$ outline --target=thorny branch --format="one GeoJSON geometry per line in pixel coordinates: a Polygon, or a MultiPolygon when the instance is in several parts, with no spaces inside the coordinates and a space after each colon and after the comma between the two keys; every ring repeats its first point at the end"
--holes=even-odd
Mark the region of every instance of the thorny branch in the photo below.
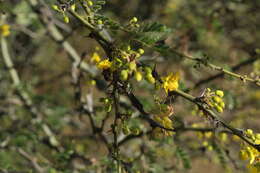
{"type": "MultiPolygon", "coordinates": [[[[220,78],[224,76],[226,74],[223,72],[219,72],[221,73],[218,73],[214,75],[207,78],[201,80],[194,85],[193,89],[197,88],[202,85],[214,80],[218,78],[220,78]]],[[[250,58],[236,65],[231,68],[232,71],[236,71],[239,70],[242,66],[246,66],[246,65],[254,63],[257,59],[260,59],[256,57],[253,58],[250,58]]]]}
{"type": "MultiPolygon", "coordinates": [[[[199,102],[196,98],[191,95],[186,93],[179,90],[177,90],[173,92],[173,93],[180,96],[189,101],[192,102],[197,105],[204,111],[215,121],[217,121],[226,128],[230,130],[233,134],[238,136],[241,139],[259,151],[260,151],[260,146],[253,143],[248,139],[245,137],[242,131],[235,128],[229,125],[211,110],[207,108],[206,108],[205,104],[199,102]]],[[[257,80],[252,79],[248,77],[237,74],[224,69],[223,68],[210,63],[204,63],[202,58],[195,58],[191,56],[184,54],[173,49],[171,49],[171,51],[180,56],[197,62],[202,63],[206,66],[219,71],[226,74],[243,80],[246,81],[252,82],[259,86],[260,86],[259,81],[257,80]]],[[[113,46],[113,43],[101,34],[101,32],[96,30],[89,22],[85,20],[78,14],[74,11],[70,10],[70,13],[89,29],[91,31],[94,33],[93,38],[97,40],[99,43],[100,39],[105,40],[105,44],[109,44],[107,45],[101,45],[105,50],[106,52],[110,51],[113,46]]],[[[165,128],[159,124],[157,123],[149,117],[149,113],[145,112],[142,105],[138,100],[133,94],[133,93],[125,91],[126,94],[129,99],[134,107],[142,114],[141,117],[147,121],[148,121],[150,125],[154,127],[158,127],[162,128],[166,130],[174,130],[165,128]]]]}
{"type": "Polygon", "coordinates": [[[10,76],[12,80],[16,91],[21,100],[24,104],[24,105],[29,111],[35,119],[41,126],[46,135],[48,136],[50,141],[52,145],[56,147],[60,150],[63,150],[60,145],[54,134],[49,126],[44,122],[43,121],[43,115],[33,103],[30,97],[26,91],[21,88],[22,83],[21,85],[20,79],[11,59],[8,49],[8,47],[6,39],[3,36],[1,39],[1,44],[2,56],[6,67],[9,72],[10,76]]]}
{"type": "Polygon", "coordinates": [[[18,150],[19,154],[23,156],[25,159],[29,161],[37,172],[41,173],[45,173],[47,171],[39,165],[37,161],[37,158],[34,157],[30,155],[25,151],[21,148],[18,148],[18,150]]]}
{"type": "MultiPolygon", "coordinates": [[[[73,64],[72,74],[76,91],[77,98],[80,102],[80,112],[84,112],[88,115],[93,132],[98,134],[103,142],[105,143],[110,153],[112,152],[109,146],[109,142],[103,134],[103,129],[106,118],[102,123],[101,128],[97,127],[94,122],[93,115],[93,111],[86,109],[83,102],[81,100],[81,89],[80,87],[81,69],[95,76],[95,69],[92,69],[88,64],[84,63],[73,47],[65,40],[51,19],[50,10],[45,6],[44,1],[40,0],[33,1],[31,0],[27,0],[31,6],[38,15],[42,23],[48,25],[47,30],[49,31],[50,35],[57,43],[61,44],[71,57],[73,64]],[[41,9],[39,10],[37,5],[41,4],[41,9]],[[48,14],[46,17],[46,10],[48,14]]],[[[42,125],[43,130],[49,138],[56,138],[46,123],[42,123],[42,115],[33,104],[28,94],[19,88],[21,82],[17,73],[13,66],[8,50],[7,44],[5,39],[1,37],[1,44],[2,52],[5,64],[10,74],[19,96],[35,118],[37,118],[42,125]]],[[[253,143],[244,135],[242,131],[233,127],[228,124],[214,112],[206,107],[207,106],[196,97],[179,90],[177,90],[170,93],[169,96],[173,95],[177,95],[195,104],[212,118],[212,120],[220,124],[230,131],[225,131],[225,132],[234,134],[247,143],[259,151],[260,151],[260,146],[253,143]]],[[[171,131],[193,131],[206,132],[215,130],[215,128],[197,128],[183,127],[172,129],[168,129],[156,122],[151,118],[151,114],[145,111],[143,106],[136,96],[131,92],[125,90],[124,85],[123,87],[124,93],[128,98],[133,106],[141,113],[140,117],[149,123],[153,127],[157,127],[171,131]]],[[[171,51],[180,56],[195,61],[220,72],[214,76],[203,80],[196,84],[195,88],[206,82],[213,80],[226,74],[236,78],[254,83],[258,86],[260,86],[259,79],[253,79],[246,76],[240,75],[213,64],[206,62],[201,58],[196,58],[179,52],[175,50],[171,49],[171,51]]],[[[112,129],[114,137],[113,145],[115,150],[116,150],[122,145],[129,140],[150,134],[151,130],[145,133],[143,132],[138,135],[130,135],[118,142],[116,129],[120,113],[119,110],[119,100],[118,93],[119,87],[116,75],[114,75],[113,84],[114,89],[112,94],[114,103],[115,113],[115,117],[112,129]]],[[[82,24],[91,31],[90,36],[98,42],[104,49],[108,56],[110,56],[110,52],[113,48],[113,41],[109,38],[105,36],[93,25],[75,11],[69,10],[70,14],[76,18],[82,24]]],[[[43,172],[42,168],[37,165],[37,162],[27,153],[21,149],[18,149],[19,153],[32,163],[35,168],[38,172],[43,172]]],[[[243,63],[245,64],[253,62],[260,58],[253,58],[243,63]]],[[[232,71],[234,71],[239,68],[240,64],[232,68],[232,71]]],[[[86,8],[86,13],[90,15],[88,11],[86,8]]],[[[118,162],[122,162],[122,160],[118,160],[118,162]]]]}
{"type": "MultiPolygon", "coordinates": [[[[251,82],[255,84],[256,86],[260,86],[260,79],[258,78],[254,79],[249,77],[246,75],[241,75],[230,71],[224,68],[213,64],[209,62],[204,58],[199,57],[194,57],[178,51],[172,48],[169,48],[168,51],[174,54],[179,56],[196,62],[197,63],[201,64],[211,69],[218,71],[220,71],[220,76],[226,74],[224,75],[228,75],[232,77],[237,78],[244,82],[251,82]]],[[[157,48],[155,46],[151,45],[149,45],[139,40],[134,39],[136,40],[135,41],[140,43],[145,46],[151,48],[155,50],[157,50],[157,48]]],[[[255,58],[258,59],[259,59],[259,56],[255,58]]]]}

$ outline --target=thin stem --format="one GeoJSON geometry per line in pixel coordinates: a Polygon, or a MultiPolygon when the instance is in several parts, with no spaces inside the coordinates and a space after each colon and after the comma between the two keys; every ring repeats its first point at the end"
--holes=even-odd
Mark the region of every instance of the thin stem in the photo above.
{"type": "MultiPolygon", "coordinates": [[[[113,88],[114,86],[112,94],[114,105],[115,115],[112,129],[114,138],[114,141],[113,143],[114,151],[117,158],[119,153],[118,148],[118,141],[117,137],[118,133],[118,126],[119,112],[119,108],[118,99],[119,101],[117,81],[116,73],[113,73],[113,88]]],[[[119,170],[119,163],[117,160],[117,164],[119,170]]]]}
{"type": "Polygon", "coordinates": [[[37,158],[32,156],[25,151],[21,148],[18,148],[18,153],[22,156],[27,160],[30,161],[31,164],[37,172],[41,173],[45,173],[46,171],[47,170],[43,170],[45,169],[41,167],[37,162],[37,158]]]}
{"type": "Polygon", "coordinates": [[[42,119],[42,115],[40,111],[34,106],[31,99],[29,95],[26,91],[19,87],[21,84],[21,82],[17,72],[13,65],[13,63],[10,55],[9,52],[6,39],[3,37],[1,37],[1,46],[2,56],[6,67],[9,72],[10,76],[12,80],[18,95],[24,104],[25,108],[27,108],[32,115],[40,124],[42,128],[45,133],[49,138],[50,141],[52,141],[52,145],[59,150],[63,150],[59,142],[56,138],[50,127],[45,123],[44,123],[42,119]]]}
{"type": "MultiPolygon", "coordinates": [[[[79,62],[81,58],[80,57],[74,47],[72,47],[70,43],[64,39],[64,37],[61,33],[56,26],[53,21],[49,21],[45,19],[53,19],[54,21],[51,10],[48,7],[44,2],[45,1],[35,0],[37,1],[27,0],[28,3],[34,12],[36,13],[42,24],[47,26],[46,28],[49,34],[48,35],[57,43],[63,47],[66,52],[70,55],[69,58],[74,62],[79,62]],[[40,4],[42,8],[42,10],[39,10],[38,7],[40,4]],[[47,16],[50,15],[52,16],[47,16]]],[[[96,69],[90,67],[87,63],[83,62],[82,62],[80,67],[85,71],[93,75],[94,75],[97,73],[96,69]]]]}
{"type": "MultiPolygon", "coordinates": [[[[224,76],[225,73],[224,72],[220,72],[216,74],[207,78],[201,80],[194,85],[193,89],[197,88],[202,85],[214,80],[224,76]]],[[[236,71],[238,70],[243,66],[245,66],[253,63],[259,58],[253,57],[255,58],[250,58],[232,67],[231,66],[232,71],[236,71]]]]}
{"type": "Polygon", "coordinates": [[[197,105],[205,112],[214,120],[218,122],[224,126],[226,128],[230,130],[233,134],[237,136],[248,144],[253,147],[259,151],[260,151],[260,145],[257,145],[253,143],[248,139],[245,137],[242,131],[235,128],[228,124],[221,118],[215,113],[211,110],[206,107],[206,105],[197,100],[196,97],[193,96],[182,91],[178,90],[171,92],[182,97],[191,102],[195,103],[197,105]]]}
{"type": "Polygon", "coordinates": [[[9,53],[8,50],[7,42],[6,41],[4,37],[2,37],[1,40],[1,48],[4,61],[9,72],[11,76],[11,80],[12,79],[15,86],[16,87],[20,84],[20,80],[17,72],[14,68],[14,66],[9,53]]]}
{"type": "MultiPolygon", "coordinates": [[[[239,79],[243,81],[244,82],[248,81],[254,83],[258,86],[260,86],[260,80],[258,79],[254,79],[250,78],[245,75],[241,75],[227,70],[222,67],[215,65],[211,63],[206,62],[205,64],[203,61],[203,59],[199,58],[191,57],[193,56],[187,55],[185,54],[172,49],[169,49],[174,52],[178,55],[185,58],[195,61],[199,62],[197,63],[202,63],[202,64],[215,70],[220,71],[225,74],[239,79]]],[[[259,57],[258,58],[259,60],[259,57]]]]}
{"type": "MultiPolygon", "coordinates": [[[[178,51],[172,48],[169,48],[168,51],[181,57],[183,57],[190,60],[195,61],[201,64],[205,65],[205,66],[210,68],[221,72],[225,74],[239,79],[243,81],[244,82],[251,82],[258,86],[260,86],[260,79],[253,79],[245,75],[241,75],[227,70],[222,67],[218,66],[208,62],[204,62],[203,58],[199,58],[193,57],[191,56],[178,51]]],[[[158,47],[157,49],[154,45],[149,45],[144,42],[143,42],[139,40],[135,39],[134,41],[138,42],[147,47],[154,49],[154,50],[158,51],[158,47]]],[[[259,59],[259,57],[256,58],[259,59]]]]}

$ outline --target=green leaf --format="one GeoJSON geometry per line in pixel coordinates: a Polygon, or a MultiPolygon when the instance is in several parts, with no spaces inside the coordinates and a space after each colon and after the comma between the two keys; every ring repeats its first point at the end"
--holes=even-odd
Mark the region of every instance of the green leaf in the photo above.
{"type": "Polygon", "coordinates": [[[190,160],[188,155],[186,151],[179,147],[176,148],[176,152],[177,158],[178,156],[181,160],[184,168],[186,169],[190,169],[191,167],[190,160]]]}
{"type": "Polygon", "coordinates": [[[153,22],[155,23],[149,23],[145,24],[140,27],[140,32],[157,32],[164,33],[168,33],[172,30],[171,29],[164,25],[157,22],[153,22]]]}
{"type": "Polygon", "coordinates": [[[148,23],[141,25],[137,32],[136,33],[136,39],[140,40],[140,41],[145,43],[146,44],[151,44],[151,45],[161,40],[164,40],[166,37],[171,31],[171,29],[162,24],[161,24],[157,22],[152,22],[154,23],[148,23]]]}
{"type": "Polygon", "coordinates": [[[226,167],[226,159],[225,154],[222,148],[219,148],[221,147],[216,144],[216,143],[213,143],[212,147],[213,145],[213,150],[215,151],[218,158],[220,162],[221,166],[226,167]]]}

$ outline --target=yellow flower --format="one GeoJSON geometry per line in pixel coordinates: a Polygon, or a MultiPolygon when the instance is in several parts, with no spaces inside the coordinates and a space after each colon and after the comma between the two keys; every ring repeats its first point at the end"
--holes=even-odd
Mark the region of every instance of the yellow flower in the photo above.
{"type": "Polygon", "coordinates": [[[254,148],[250,146],[244,146],[244,147],[240,152],[240,158],[243,160],[249,160],[249,162],[251,165],[255,163],[256,162],[258,162],[258,158],[260,157],[260,152],[254,148]]]}
{"type": "Polygon", "coordinates": [[[256,154],[253,149],[249,148],[251,149],[248,149],[250,160],[250,164],[253,164],[255,160],[256,156],[256,154]]]}
{"type": "Polygon", "coordinates": [[[172,73],[170,74],[169,75],[162,78],[163,83],[162,86],[166,92],[167,94],[169,91],[173,91],[177,89],[178,89],[179,85],[178,83],[179,79],[179,73],[173,74],[172,73]]]}
{"type": "Polygon", "coordinates": [[[4,24],[0,26],[0,32],[1,36],[7,37],[6,36],[10,35],[10,26],[6,24],[4,24]]]}
{"type": "MultiPolygon", "coordinates": [[[[168,129],[173,129],[174,127],[173,128],[173,124],[172,120],[165,114],[164,113],[156,115],[153,118],[157,123],[164,127],[168,129]]],[[[158,127],[156,127],[153,132],[154,136],[158,138],[158,137],[167,136],[171,136],[175,133],[172,131],[166,130],[162,128],[158,127]]]]}
{"type": "Polygon", "coordinates": [[[101,59],[100,58],[99,54],[95,52],[94,52],[92,56],[90,61],[96,63],[100,62],[101,59]]]}
{"type": "Polygon", "coordinates": [[[103,60],[100,62],[99,63],[97,66],[99,69],[104,69],[102,70],[110,68],[112,64],[109,60],[110,59],[106,59],[104,60],[103,60]]]}
{"type": "Polygon", "coordinates": [[[247,151],[243,150],[241,150],[239,154],[241,160],[245,160],[249,159],[249,156],[247,151]]]}
{"type": "Polygon", "coordinates": [[[257,133],[255,136],[256,140],[255,138],[255,144],[260,145],[260,133],[257,133]]]}

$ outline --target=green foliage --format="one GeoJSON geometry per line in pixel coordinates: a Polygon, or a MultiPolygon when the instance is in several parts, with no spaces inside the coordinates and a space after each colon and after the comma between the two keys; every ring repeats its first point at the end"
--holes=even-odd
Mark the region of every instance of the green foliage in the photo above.
{"type": "Polygon", "coordinates": [[[189,156],[186,151],[179,147],[177,147],[175,152],[176,156],[180,159],[182,163],[184,168],[186,169],[190,169],[191,168],[191,164],[190,161],[189,156]]]}
{"type": "Polygon", "coordinates": [[[152,22],[154,23],[147,23],[140,26],[142,27],[138,28],[136,38],[137,39],[149,45],[152,45],[159,41],[163,41],[163,39],[165,39],[168,33],[169,34],[171,31],[171,29],[166,27],[166,26],[157,22],[152,22]]]}
{"type": "Polygon", "coordinates": [[[6,169],[8,170],[12,168],[12,156],[10,152],[11,151],[1,151],[0,154],[0,166],[2,169],[6,169]]]}
{"type": "Polygon", "coordinates": [[[169,53],[169,45],[168,47],[165,43],[164,45],[164,41],[171,32],[171,29],[164,25],[157,22],[151,22],[149,23],[145,23],[140,26],[140,28],[138,28],[133,37],[137,40],[142,44],[146,45],[150,45],[157,51],[164,54],[164,55],[168,55],[166,54],[169,53]]]}
{"type": "Polygon", "coordinates": [[[213,149],[216,153],[217,156],[219,160],[221,165],[224,167],[226,167],[226,159],[225,154],[222,148],[220,148],[215,142],[213,145],[213,149]]]}
{"type": "Polygon", "coordinates": [[[0,16],[0,172],[36,172],[63,173],[100,172],[123,173],[206,172],[209,168],[213,172],[229,171],[250,172],[259,171],[259,146],[260,142],[259,115],[260,84],[259,73],[259,22],[260,16],[257,1],[163,0],[138,1],[102,0],[33,0],[13,1],[0,1],[0,10],[6,12],[0,16]],[[237,157],[240,149],[241,158],[237,157]]]}

